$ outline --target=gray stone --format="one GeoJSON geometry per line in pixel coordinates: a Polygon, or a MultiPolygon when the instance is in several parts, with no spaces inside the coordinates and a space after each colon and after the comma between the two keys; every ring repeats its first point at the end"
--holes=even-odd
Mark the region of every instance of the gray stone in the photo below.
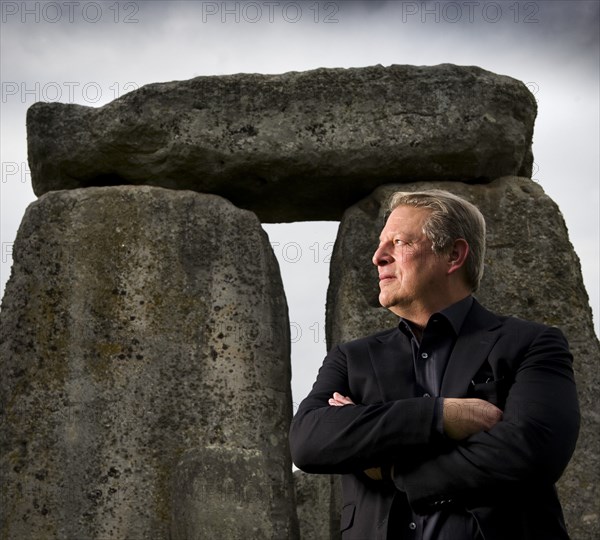
{"type": "Polygon", "coordinates": [[[536,108],[535,99],[522,82],[478,68],[447,64],[429,67],[400,65],[345,69],[321,69],[277,75],[242,74],[222,76],[198,77],[191,80],[147,85],[99,108],[40,102],[28,109],[27,122],[29,161],[35,193],[98,185],[145,184],[219,194],[240,207],[255,211],[262,221],[338,220],[346,208],[371,193],[374,188],[385,183],[427,180],[450,180],[481,183],[506,175],[530,176],[532,164],[531,144],[536,108]]]}
{"type": "Polygon", "coordinates": [[[526,178],[506,177],[487,185],[470,185],[450,182],[419,183],[381,187],[370,196],[347,210],[341,223],[332,259],[327,306],[327,333],[329,346],[397,325],[397,317],[379,306],[377,272],[371,261],[383,223],[384,204],[392,192],[399,190],[412,191],[430,188],[440,188],[456,193],[477,205],[485,216],[488,229],[486,267],[481,287],[476,296],[484,305],[493,311],[558,326],[564,331],[572,350],[582,413],[582,425],[576,452],[558,487],[572,539],[591,540],[600,537],[600,516],[598,510],[600,495],[600,418],[598,404],[600,381],[598,366],[600,346],[594,332],[588,297],[583,284],[579,261],[568,238],[568,233],[559,209],[538,184],[526,178]]]}
{"type": "Polygon", "coordinates": [[[241,539],[259,539],[268,538],[277,540],[298,537],[297,529],[291,527],[289,505],[272,504],[273,501],[288,500],[289,470],[286,463],[284,469],[281,457],[267,464],[264,454],[260,450],[218,445],[195,449],[185,454],[177,465],[173,475],[173,498],[170,540],[241,539]]]}
{"type": "Polygon", "coordinates": [[[308,474],[298,470],[294,473],[294,478],[296,493],[297,509],[301,540],[341,540],[340,523],[340,517],[342,505],[341,490],[341,477],[337,475],[322,475],[308,474]]]}
{"type": "Polygon", "coordinates": [[[256,216],[216,196],[144,186],[126,186],[50,192],[28,207],[14,247],[14,265],[1,307],[0,364],[0,466],[2,510],[0,536],[9,539],[105,539],[298,538],[287,433],[291,412],[288,315],[277,262],[256,216]],[[228,535],[218,536],[220,525],[228,535]]]}

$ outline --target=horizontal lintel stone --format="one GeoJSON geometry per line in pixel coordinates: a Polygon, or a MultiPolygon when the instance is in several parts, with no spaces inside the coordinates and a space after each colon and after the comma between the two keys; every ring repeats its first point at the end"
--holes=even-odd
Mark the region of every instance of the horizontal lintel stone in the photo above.
{"type": "Polygon", "coordinates": [[[34,190],[38,196],[48,191],[93,186],[142,184],[217,194],[246,209],[254,211],[263,222],[340,219],[344,210],[383,184],[431,180],[484,183],[505,175],[531,176],[531,143],[536,112],[536,100],[521,81],[476,67],[444,64],[435,66],[381,65],[362,68],[328,68],[274,75],[248,74],[197,77],[189,80],[145,85],[99,108],[57,103],[35,103],[27,113],[28,152],[34,190]]]}

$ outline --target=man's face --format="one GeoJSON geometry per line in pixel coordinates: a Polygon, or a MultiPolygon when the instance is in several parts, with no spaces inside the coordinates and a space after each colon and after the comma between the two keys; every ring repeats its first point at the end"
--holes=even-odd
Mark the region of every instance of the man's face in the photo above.
{"type": "Polygon", "coordinates": [[[373,262],[378,268],[380,289],[379,300],[382,306],[401,316],[409,316],[414,312],[426,311],[429,306],[435,306],[439,298],[445,297],[444,288],[448,286],[446,278],[448,268],[444,256],[438,256],[433,252],[431,242],[423,232],[423,226],[431,211],[425,208],[416,208],[408,206],[398,206],[390,215],[381,233],[379,245],[373,257],[373,262]]]}

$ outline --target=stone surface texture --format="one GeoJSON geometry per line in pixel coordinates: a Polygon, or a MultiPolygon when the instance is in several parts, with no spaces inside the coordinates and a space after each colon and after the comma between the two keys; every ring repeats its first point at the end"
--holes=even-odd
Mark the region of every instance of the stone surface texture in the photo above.
{"type": "Polygon", "coordinates": [[[588,297],[583,284],[579,261],[573,249],[561,214],[555,203],[545,195],[540,185],[527,178],[503,177],[488,185],[470,185],[452,182],[417,183],[380,187],[371,196],[345,211],[332,257],[327,306],[327,324],[328,346],[370,334],[397,325],[397,317],[379,306],[377,272],[371,261],[383,223],[385,202],[394,191],[413,191],[431,188],[446,189],[476,204],[485,216],[488,229],[486,267],[480,289],[475,295],[486,307],[498,313],[534,320],[561,327],[569,341],[572,350],[582,413],[582,425],[576,452],[558,486],[571,537],[578,540],[592,540],[600,537],[600,517],[598,507],[600,496],[600,418],[598,400],[600,381],[598,366],[600,347],[594,332],[588,297]]]}
{"type": "Polygon", "coordinates": [[[127,186],[50,192],[28,207],[14,247],[14,265],[1,307],[0,453],[1,539],[198,539],[203,538],[296,539],[298,535],[287,433],[291,411],[288,315],[277,262],[255,215],[216,196],[144,186],[127,186]]]}
{"type": "Polygon", "coordinates": [[[446,64],[435,66],[394,65],[344,69],[321,69],[277,75],[246,74],[198,77],[187,81],[149,84],[99,108],[40,102],[29,108],[27,121],[29,163],[36,195],[49,191],[99,185],[145,184],[219,194],[240,207],[254,211],[263,222],[340,219],[343,211],[385,183],[430,180],[450,180],[471,183],[487,182],[504,175],[531,176],[533,158],[530,150],[536,109],[535,99],[522,82],[475,67],[446,64]]]}
{"type": "Polygon", "coordinates": [[[294,474],[297,509],[301,540],[341,540],[340,523],[340,517],[342,508],[341,487],[341,475],[322,475],[308,474],[297,469],[294,474]]]}

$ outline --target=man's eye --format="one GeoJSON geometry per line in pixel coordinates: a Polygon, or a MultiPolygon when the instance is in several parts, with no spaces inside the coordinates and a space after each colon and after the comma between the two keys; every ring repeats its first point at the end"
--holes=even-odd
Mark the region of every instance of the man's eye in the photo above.
{"type": "Polygon", "coordinates": [[[401,239],[395,239],[394,242],[394,244],[399,246],[406,245],[407,243],[401,239]]]}

